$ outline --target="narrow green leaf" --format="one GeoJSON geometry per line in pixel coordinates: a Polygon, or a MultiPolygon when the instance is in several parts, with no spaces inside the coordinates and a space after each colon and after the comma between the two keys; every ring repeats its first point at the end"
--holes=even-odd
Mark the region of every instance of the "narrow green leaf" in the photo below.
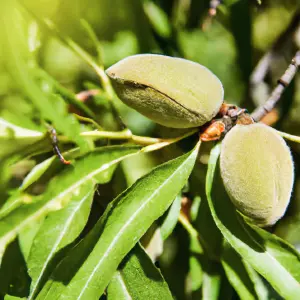
{"type": "Polygon", "coordinates": [[[197,256],[197,255],[191,253],[189,259],[189,270],[187,283],[188,285],[188,289],[190,293],[198,291],[201,287],[203,280],[203,270],[200,262],[197,256]]]}
{"type": "Polygon", "coordinates": [[[51,264],[59,250],[60,250],[74,241],[82,231],[87,221],[89,215],[94,192],[94,185],[89,181],[80,191],[80,193],[73,198],[65,208],[57,212],[50,213],[41,227],[34,240],[31,249],[29,259],[27,263],[32,281],[31,286],[31,291],[28,299],[34,299],[47,275],[51,269],[51,264]]]}
{"type": "Polygon", "coordinates": [[[31,195],[17,191],[16,191],[9,197],[3,205],[0,210],[0,220],[6,216],[14,210],[22,205],[27,204],[33,203],[34,199],[36,199],[38,198],[31,195]]]}
{"type": "Polygon", "coordinates": [[[263,281],[261,276],[255,271],[249,263],[244,260],[243,259],[243,263],[246,269],[248,274],[252,281],[254,285],[254,288],[255,290],[259,300],[266,300],[270,299],[270,297],[268,289],[263,281]]]}
{"type": "Polygon", "coordinates": [[[112,279],[107,289],[107,299],[110,300],[118,299],[119,300],[132,300],[132,298],[130,294],[130,290],[129,292],[126,285],[124,282],[124,280],[120,271],[116,271],[112,278],[112,279]]]}
{"type": "Polygon", "coordinates": [[[75,247],[57,269],[52,277],[52,282],[48,282],[45,288],[43,289],[39,299],[98,299],[105,289],[121,261],[143,235],[153,222],[165,212],[186,182],[193,168],[199,147],[199,143],[194,150],[178,158],[168,162],[158,167],[145,176],[140,179],[111,203],[96,226],[97,229],[102,231],[99,239],[92,251],[84,262],[84,249],[79,249],[85,247],[84,242],[88,246],[90,238],[89,236],[75,247]],[[67,285],[63,284],[68,281],[67,285]]]}
{"type": "MultiPolygon", "coordinates": [[[[21,187],[20,185],[19,191],[24,191],[31,185],[40,179],[42,176],[53,164],[54,163],[59,161],[57,157],[55,155],[38,164],[29,172],[23,181],[21,187]]],[[[70,150],[64,153],[63,152],[64,157],[68,160],[70,159],[74,159],[82,155],[79,148],[74,148],[70,150]]]]}
{"type": "Polygon", "coordinates": [[[229,244],[259,273],[268,280],[278,293],[286,299],[297,299],[300,294],[300,260],[299,255],[295,249],[279,238],[253,225],[248,225],[236,211],[226,193],[219,172],[215,172],[220,151],[220,143],[217,146],[212,149],[209,164],[206,181],[206,192],[211,212],[216,224],[229,244]]]}
{"type": "Polygon", "coordinates": [[[41,69],[36,69],[38,70],[33,70],[37,77],[41,78],[48,82],[49,84],[53,86],[54,90],[60,94],[64,100],[68,103],[84,113],[91,118],[95,119],[96,117],[92,110],[84,103],[81,101],[79,101],[73,93],[63,86],[56,80],[46,72],[45,71],[41,69]]]}
{"type": "Polygon", "coordinates": [[[221,275],[219,266],[215,263],[211,262],[205,269],[203,273],[202,290],[202,299],[205,300],[218,300],[220,295],[221,283],[221,275]]]}
{"type": "Polygon", "coordinates": [[[201,198],[200,196],[196,196],[195,198],[194,196],[191,207],[190,212],[191,221],[195,221],[198,215],[199,210],[201,202],[201,198]]]}
{"type": "Polygon", "coordinates": [[[180,215],[181,203],[181,194],[179,194],[175,199],[172,204],[165,217],[161,226],[160,230],[163,240],[167,239],[168,237],[173,231],[178,221],[179,213],[180,215]]]}
{"type": "Polygon", "coordinates": [[[222,264],[226,274],[229,281],[236,291],[239,296],[241,300],[249,300],[253,299],[253,300],[257,299],[256,291],[255,290],[254,285],[243,263],[241,258],[235,251],[231,246],[226,243],[224,243],[221,259],[222,264]]]}
{"type": "Polygon", "coordinates": [[[3,157],[7,155],[16,151],[16,149],[20,149],[32,144],[37,141],[42,139],[44,135],[42,132],[37,131],[24,128],[17,126],[1,118],[0,119],[0,157],[3,157]]]}
{"type": "Polygon", "coordinates": [[[169,22],[167,14],[161,9],[158,5],[151,1],[145,1],[143,4],[144,10],[153,28],[157,34],[164,38],[170,38],[172,31],[171,26],[169,22]]]}
{"type": "Polygon", "coordinates": [[[33,242],[34,239],[36,235],[43,223],[45,218],[41,218],[39,219],[31,222],[24,228],[23,228],[18,235],[18,239],[22,253],[27,265],[30,252],[33,242]]]}
{"type": "Polygon", "coordinates": [[[23,191],[25,190],[32,184],[40,178],[51,165],[56,158],[56,156],[53,156],[36,165],[28,174],[23,181],[22,185],[19,190],[23,191]]]}
{"type": "Polygon", "coordinates": [[[21,206],[0,220],[0,255],[1,257],[6,247],[16,236],[20,231],[32,221],[41,218],[51,211],[58,210],[64,207],[73,196],[77,194],[86,182],[91,181],[101,183],[105,183],[110,180],[117,163],[125,158],[138,152],[140,147],[113,146],[100,148],[98,150],[83,157],[70,166],[61,174],[54,179],[50,184],[42,199],[32,204],[21,206]]]}
{"type": "Polygon", "coordinates": [[[154,265],[149,257],[140,245],[138,243],[125,258],[122,262],[118,270],[114,275],[107,289],[107,294],[108,300],[131,299],[143,300],[144,299],[173,299],[173,298],[168,286],[160,272],[154,265]]]}

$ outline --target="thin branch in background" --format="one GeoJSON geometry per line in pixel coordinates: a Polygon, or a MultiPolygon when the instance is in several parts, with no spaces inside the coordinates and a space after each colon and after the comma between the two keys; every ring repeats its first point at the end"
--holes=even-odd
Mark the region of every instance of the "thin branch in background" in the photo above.
{"type": "Polygon", "coordinates": [[[294,77],[300,65],[300,49],[296,54],[292,60],[291,64],[290,64],[285,72],[279,80],[277,85],[274,89],[271,95],[264,105],[263,105],[259,107],[253,112],[251,116],[255,121],[259,121],[268,113],[275,107],[281,96],[286,88],[290,83],[294,77]]]}
{"type": "Polygon", "coordinates": [[[205,19],[202,25],[202,29],[203,31],[207,30],[210,25],[211,25],[212,19],[216,16],[217,12],[217,10],[218,6],[222,4],[222,0],[211,0],[209,4],[209,8],[207,17],[205,19]]]}
{"type": "Polygon", "coordinates": [[[211,0],[209,5],[209,9],[208,13],[209,17],[214,17],[216,15],[218,6],[223,2],[220,0],[211,0]]]}
{"type": "Polygon", "coordinates": [[[73,114],[78,120],[88,123],[92,124],[97,130],[103,130],[103,128],[95,121],[93,119],[84,117],[74,113],[73,114]]]}
{"type": "Polygon", "coordinates": [[[270,50],[261,58],[251,75],[250,80],[250,84],[253,85],[257,84],[264,80],[268,72],[273,59],[273,57],[276,53],[281,52],[282,48],[285,48],[287,41],[293,40],[292,36],[297,30],[300,26],[300,11],[297,11],[293,17],[287,28],[284,30],[272,46],[270,50]]]}
{"type": "Polygon", "coordinates": [[[288,26],[280,35],[269,50],[259,61],[257,65],[254,69],[250,77],[250,86],[251,96],[256,106],[259,106],[265,101],[260,99],[264,98],[261,94],[263,88],[265,98],[269,93],[269,88],[268,84],[264,82],[267,75],[270,71],[271,67],[274,63],[274,60],[278,60],[279,57],[283,57],[283,52],[284,54],[287,50],[285,49],[292,48],[288,45],[294,44],[294,36],[297,31],[300,27],[300,10],[297,10],[290,22],[288,26]]]}
{"type": "Polygon", "coordinates": [[[83,27],[93,43],[97,53],[97,59],[98,63],[102,66],[104,65],[103,60],[103,50],[99,40],[95,32],[91,26],[86,20],[82,19],[80,20],[82,27],[83,27]]]}

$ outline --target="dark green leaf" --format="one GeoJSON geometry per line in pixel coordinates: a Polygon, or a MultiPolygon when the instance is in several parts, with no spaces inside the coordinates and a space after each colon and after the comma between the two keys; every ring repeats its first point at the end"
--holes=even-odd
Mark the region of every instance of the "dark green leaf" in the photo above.
{"type": "Polygon", "coordinates": [[[231,284],[235,289],[241,300],[246,299],[252,300],[258,299],[255,290],[254,285],[240,257],[231,246],[226,243],[224,243],[221,259],[222,264],[228,279],[231,284]]]}
{"type": "Polygon", "coordinates": [[[29,291],[30,283],[30,279],[27,273],[26,265],[17,240],[16,240],[12,243],[11,243],[5,252],[0,268],[0,298],[2,294],[3,295],[8,294],[15,296],[24,297],[28,295],[29,291]]]}
{"type": "Polygon", "coordinates": [[[108,287],[107,292],[108,300],[131,299],[141,300],[146,299],[173,299],[173,298],[167,284],[158,269],[154,265],[146,253],[138,243],[125,258],[122,262],[118,270],[114,275],[108,287]]]}

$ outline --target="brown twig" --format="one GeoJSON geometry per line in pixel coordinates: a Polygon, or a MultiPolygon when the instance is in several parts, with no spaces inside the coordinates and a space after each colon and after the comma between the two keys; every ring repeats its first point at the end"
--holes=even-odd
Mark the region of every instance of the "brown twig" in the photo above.
{"type": "Polygon", "coordinates": [[[88,90],[82,91],[76,94],[76,98],[80,101],[82,102],[86,102],[87,101],[94,96],[99,94],[99,90],[95,89],[90,89],[92,90],[88,90]]]}
{"type": "Polygon", "coordinates": [[[57,134],[55,128],[47,124],[46,123],[48,130],[49,134],[53,148],[53,150],[58,157],[62,163],[67,165],[71,164],[71,162],[65,159],[61,153],[58,144],[58,139],[57,134]]]}
{"type": "Polygon", "coordinates": [[[259,121],[268,113],[275,107],[281,96],[286,88],[290,83],[294,77],[300,65],[300,50],[295,53],[296,54],[292,60],[292,61],[285,72],[279,80],[277,85],[274,89],[266,103],[255,110],[254,111],[251,116],[255,121],[259,121]]]}
{"type": "Polygon", "coordinates": [[[214,17],[216,14],[218,6],[223,2],[220,0],[211,0],[209,5],[209,9],[208,13],[210,17],[214,17]]]}

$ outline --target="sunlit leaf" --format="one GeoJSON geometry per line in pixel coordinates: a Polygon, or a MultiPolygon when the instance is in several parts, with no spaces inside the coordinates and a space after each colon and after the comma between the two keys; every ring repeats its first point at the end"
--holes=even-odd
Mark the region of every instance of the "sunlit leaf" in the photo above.
{"type": "Polygon", "coordinates": [[[83,138],[79,136],[80,130],[80,126],[77,120],[67,112],[67,107],[63,100],[57,95],[50,95],[43,92],[31,74],[30,69],[24,57],[29,56],[28,51],[21,42],[23,37],[20,29],[14,20],[17,14],[16,7],[16,1],[1,2],[1,9],[3,18],[1,18],[1,26],[3,30],[3,43],[7,46],[3,48],[5,49],[7,67],[15,81],[31,101],[38,110],[43,118],[51,121],[56,128],[58,130],[64,134],[71,140],[75,142],[85,150],[87,146],[83,138]]]}
{"type": "Polygon", "coordinates": [[[9,197],[1,208],[0,211],[0,220],[6,216],[14,210],[20,206],[24,204],[29,204],[34,202],[38,198],[31,195],[17,191],[16,191],[9,197]]]}
{"type": "Polygon", "coordinates": [[[37,220],[33,221],[26,226],[20,231],[18,235],[18,239],[22,253],[27,264],[29,256],[33,241],[37,233],[42,225],[44,221],[45,217],[37,220]]]}

